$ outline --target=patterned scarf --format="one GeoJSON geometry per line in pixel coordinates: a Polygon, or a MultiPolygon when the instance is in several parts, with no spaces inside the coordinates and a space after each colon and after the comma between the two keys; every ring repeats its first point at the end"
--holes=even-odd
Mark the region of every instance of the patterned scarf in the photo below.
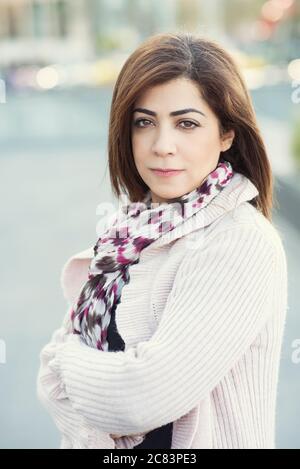
{"type": "Polygon", "coordinates": [[[233,170],[230,162],[220,159],[216,169],[209,174],[199,187],[186,194],[162,204],[155,204],[151,202],[151,194],[149,190],[142,202],[138,202],[126,204],[117,212],[117,216],[110,226],[98,240],[94,248],[94,256],[89,266],[88,279],[81,289],[77,304],[71,311],[71,319],[74,334],[80,334],[84,342],[88,345],[103,351],[109,351],[109,345],[107,337],[109,324],[117,306],[120,301],[123,286],[129,282],[130,276],[128,271],[130,265],[138,263],[141,251],[148,245],[192,216],[211,202],[225,186],[229,184],[233,175],[233,170]]]}

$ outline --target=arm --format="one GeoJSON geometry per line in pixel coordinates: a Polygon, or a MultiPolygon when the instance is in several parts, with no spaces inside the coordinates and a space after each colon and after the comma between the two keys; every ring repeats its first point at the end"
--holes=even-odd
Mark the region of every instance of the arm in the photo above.
{"type": "Polygon", "coordinates": [[[250,345],[266,322],[271,312],[270,302],[274,288],[274,270],[279,251],[258,229],[249,225],[242,225],[217,234],[213,239],[185,257],[177,272],[172,291],[168,298],[162,318],[156,331],[150,340],[138,343],[136,347],[112,353],[100,352],[85,345],[75,336],[60,348],[54,359],[63,385],[75,408],[93,424],[109,433],[134,434],[147,431],[177,419],[192,409],[230,370],[250,345]]]}
{"type": "Polygon", "coordinates": [[[85,418],[74,409],[70,401],[67,397],[61,384],[57,381],[56,376],[51,365],[51,360],[61,345],[65,343],[71,332],[71,325],[69,317],[71,308],[69,307],[67,312],[64,318],[62,326],[53,333],[50,341],[42,350],[40,354],[40,366],[37,377],[37,396],[41,402],[51,415],[55,423],[62,435],[61,448],[99,448],[104,447],[115,448],[114,440],[107,434],[89,425],[85,418]]]}
{"type": "Polygon", "coordinates": [[[96,426],[89,423],[87,419],[75,409],[65,392],[62,382],[57,379],[57,370],[53,359],[60,347],[72,337],[72,330],[70,318],[71,305],[68,310],[63,320],[62,326],[53,333],[50,341],[42,350],[40,354],[40,366],[37,378],[37,392],[38,398],[51,415],[62,436],[60,449],[90,449],[95,448],[126,449],[141,443],[144,438],[144,434],[131,436],[105,433],[96,426]]]}

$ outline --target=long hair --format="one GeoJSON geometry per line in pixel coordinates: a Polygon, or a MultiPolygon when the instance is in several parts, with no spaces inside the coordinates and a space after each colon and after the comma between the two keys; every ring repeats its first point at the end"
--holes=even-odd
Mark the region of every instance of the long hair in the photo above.
{"type": "Polygon", "coordinates": [[[131,202],[141,201],[149,189],[138,173],[133,156],[131,140],[131,128],[133,105],[138,96],[150,87],[181,77],[188,78],[198,85],[202,97],[213,111],[218,119],[220,135],[232,128],[236,133],[231,147],[220,154],[231,163],[234,170],[248,177],[258,190],[259,194],[251,202],[268,220],[272,221],[273,191],[273,177],[265,146],[258,126],[252,101],[238,66],[232,56],[216,42],[189,32],[179,32],[177,33],[162,33],[152,36],[146,40],[128,57],[117,78],[113,92],[110,114],[108,145],[108,159],[110,178],[113,192],[118,198],[124,191],[131,202]]]}

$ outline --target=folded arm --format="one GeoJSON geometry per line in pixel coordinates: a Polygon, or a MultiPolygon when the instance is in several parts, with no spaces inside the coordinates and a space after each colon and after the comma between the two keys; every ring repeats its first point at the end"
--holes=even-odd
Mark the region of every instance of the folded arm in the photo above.
{"type": "Polygon", "coordinates": [[[146,432],[177,419],[188,412],[215,387],[247,349],[262,328],[271,313],[270,305],[274,288],[274,271],[278,256],[277,248],[255,227],[242,225],[233,229],[218,233],[213,240],[194,251],[189,252],[179,267],[159,325],[152,338],[124,351],[104,352],[91,348],[82,343],[78,336],[72,336],[58,351],[54,360],[62,384],[75,409],[93,425],[108,433],[135,434],[146,432]]]}
{"type": "Polygon", "coordinates": [[[60,431],[62,435],[61,448],[99,448],[103,447],[115,449],[115,442],[113,438],[98,428],[93,426],[86,420],[84,416],[76,411],[65,392],[64,387],[61,382],[57,380],[57,371],[52,365],[53,359],[61,346],[67,341],[71,334],[71,328],[70,313],[71,307],[69,306],[68,310],[63,320],[62,326],[53,332],[50,342],[44,346],[40,353],[40,365],[37,377],[37,396],[41,402],[51,415],[57,427],[60,431]]]}

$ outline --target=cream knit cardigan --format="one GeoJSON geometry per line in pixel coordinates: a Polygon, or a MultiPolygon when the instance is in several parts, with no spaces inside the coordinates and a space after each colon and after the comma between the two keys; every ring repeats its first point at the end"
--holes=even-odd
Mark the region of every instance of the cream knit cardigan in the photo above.
{"type": "MultiPolygon", "coordinates": [[[[126,345],[125,351],[101,352],[80,343],[79,337],[70,334],[69,308],[60,329],[54,332],[50,341],[41,351],[37,387],[37,395],[52,416],[62,435],[61,448],[132,448],[142,440],[141,435],[169,422],[173,422],[172,449],[199,448],[275,448],[277,388],[282,345],[287,309],[287,269],[286,256],[278,230],[255,208],[248,202],[259,193],[251,181],[240,173],[235,173],[231,183],[220,192],[211,203],[182,225],[165,234],[143,250],[138,264],[130,266],[130,282],[123,287],[121,301],[116,310],[116,326],[126,345]],[[68,399],[56,400],[67,395],[68,399]]],[[[63,290],[70,309],[87,277],[88,266],[93,255],[93,246],[69,258],[63,268],[61,279],[63,290]]]]}

